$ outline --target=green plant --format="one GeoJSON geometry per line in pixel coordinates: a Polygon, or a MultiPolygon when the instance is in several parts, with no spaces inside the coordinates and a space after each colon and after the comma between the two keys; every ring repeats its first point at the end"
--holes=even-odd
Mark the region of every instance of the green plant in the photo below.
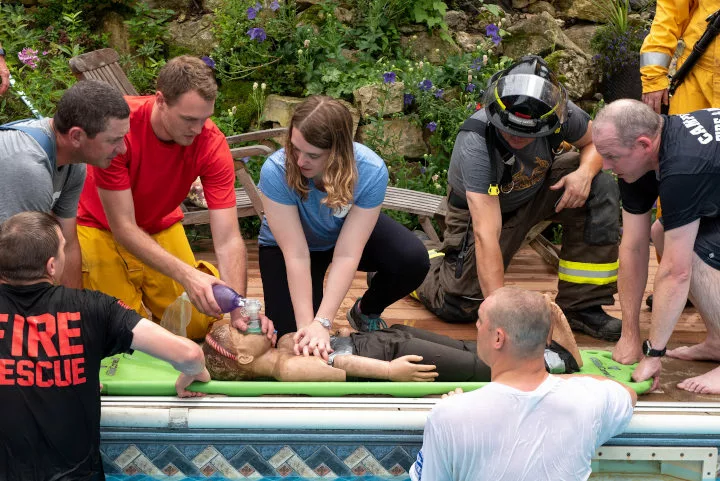
{"type": "Polygon", "coordinates": [[[593,0],[596,7],[605,15],[606,23],[598,28],[591,39],[591,48],[595,54],[593,58],[599,69],[608,78],[614,73],[623,71],[628,68],[639,68],[639,51],[644,39],[648,32],[649,25],[643,21],[633,21],[629,16],[630,7],[629,0],[593,0]]]}

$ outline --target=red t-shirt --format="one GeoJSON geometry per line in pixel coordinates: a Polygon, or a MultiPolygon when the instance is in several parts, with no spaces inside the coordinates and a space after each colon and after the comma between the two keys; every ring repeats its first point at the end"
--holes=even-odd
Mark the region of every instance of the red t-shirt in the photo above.
{"type": "Polygon", "coordinates": [[[155,100],[154,96],[124,97],[131,108],[129,133],[125,137],[127,152],[116,157],[106,170],[88,165],[86,181],[80,199],[77,220],[80,225],[110,230],[106,216],[97,191],[97,187],[108,190],[122,190],[131,189],[137,225],[149,234],[155,234],[182,220],[183,215],[179,206],[187,195],[193,181],[200,175],[209,209],[218,209],[233,207],[237,204],[234,190],[235,176],[232,156],[224,135],[211,120],[207,120],[202,131],[188,147],[171,142],[164,142],[155,135],[150,122],[151,113],[155,100]]]}

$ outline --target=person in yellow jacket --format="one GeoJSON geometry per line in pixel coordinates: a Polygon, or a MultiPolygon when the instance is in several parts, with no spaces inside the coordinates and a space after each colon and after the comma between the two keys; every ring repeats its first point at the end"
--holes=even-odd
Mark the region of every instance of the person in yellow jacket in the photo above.
{"type": "MultiPolygon", "coordinates": [[[[642,45],[640,59],[640,69],[642,84],[642,101],[660,114],[662,105],[669,105],[668,114],[681,114],[712,107],[720,107],[720,41],[716,37],[669,99],[668,91],[669,83],[668,72],[671,61],[681,39],[685,45],[679,54],[677,67],[680,68],[692,52],[693,47],[707,29],[707,18],[720,8],[719,0],[657,0],[655,16],[649,32],[642,45]]],[[[623,317],[622,335],[613,352],[613,360],[627,364],[639,361],[642,357],[642,351],[638,316],[623,317]]],[[[652,226],[651,234],[659,262],[663,247],[664,227],[657,219],[652,226]]],[[[656,218],[661,218],[661,207],[658,199],[656,218]]],[[[653,304],[648,298],[648,306],[653,304]]]]}
{"type": "Polygon", "coordinates": [[[676,50],[679,40],[683,40],[685,46],[678,59],[678,68],[683,64],[692,51],[693,46],[706,30],[708,17],[720,8],[718,0],[657,0],[655,16],[650,31],[643,44],[640,57],[640,70],[642,82],[642,101],[659,113],[662,104],[669,105],[669,114],[686,113],[705,108],[720,106],[720,41],[716,38],[691,70],[677,89],[671,99],[668,98],[668,70],[672,57],[676,50]]]}

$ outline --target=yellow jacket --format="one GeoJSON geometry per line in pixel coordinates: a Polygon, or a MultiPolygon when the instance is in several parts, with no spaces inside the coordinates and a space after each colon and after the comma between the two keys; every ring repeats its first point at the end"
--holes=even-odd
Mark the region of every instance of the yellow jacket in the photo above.
{"type": "MultiPolygon", "coordinates": [[[[720,0],[657,0],[656,13],[649,33],[643,42],[640,58],[640,69],[643,87],[643,93],[652,92],[668,88],[669,81],[667,77],[669,64],[676,49],[679,39],[683,39],[685,43],[684,50],[678,61],[678,68],[692,52],[692,47],[705,31],[707,27],[706,18],[720,8],[720,0]]],[[[720,73],[720,42],[717,36],[694,67],[720,73]]]]}

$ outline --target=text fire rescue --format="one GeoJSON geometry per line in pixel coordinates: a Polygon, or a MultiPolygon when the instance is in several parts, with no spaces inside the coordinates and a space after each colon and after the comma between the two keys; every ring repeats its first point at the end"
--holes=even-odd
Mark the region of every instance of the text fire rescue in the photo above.
{"type": "Polygon", "coordinates": [[[16,314],[12,320],[7,314],[0,314],[0,340],[12,335],[10,358],[0,359],[0,385],[36,386],[42,387],[78,385],[86,382],[84,366],[85,360],[80,327],[80,312],[60,312],[56,317],[49,313],[25,318],[16,314]],[[27,353],[23,352],[26,339],[27,353]],[[23,339],[27,330],[27,338],[23,339]],[[7,330],[12,325],[12,331],[7,330]]]}

